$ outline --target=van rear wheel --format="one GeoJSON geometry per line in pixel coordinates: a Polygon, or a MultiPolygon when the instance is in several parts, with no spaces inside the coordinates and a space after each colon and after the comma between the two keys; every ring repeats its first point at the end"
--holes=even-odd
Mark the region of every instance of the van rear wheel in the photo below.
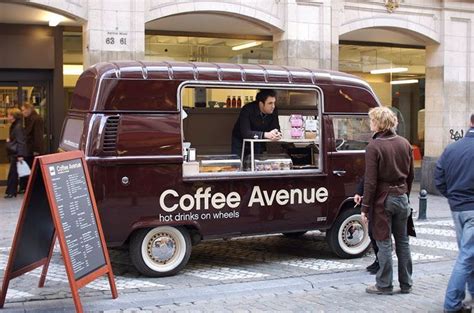
{"type": "Polygon", "coordinates": [[[186,229],[181,227],[161,226],[153,228],[138,230],[132,237],[130,243],[130,255],[132,262],[138,271],[145,276],[154,277],[160,277],[173,275],[179,272],[187,263],[191,253],[192,246],[189,233],[186,229]]]}
{"type": "Polygon", "coordinates": [[[350,209],[340,214],[331,228],[326,234],[326,238],[330,248],[336,255],[342,258],[354,258],[362,256],[367,250],[370,244],[370,239],[368,235],[368,229],[367,225],[363,223],[359,210],[355,209],[350,209]]]}

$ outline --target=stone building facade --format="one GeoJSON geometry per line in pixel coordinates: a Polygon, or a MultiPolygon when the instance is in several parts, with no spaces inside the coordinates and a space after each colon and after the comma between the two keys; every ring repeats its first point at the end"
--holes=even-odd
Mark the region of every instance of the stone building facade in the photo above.
{"type": "MultiPolygon", "coordinates": [[[[145,59],[145,32],[149,23],[176,16],[185,15],[191,22],[195,14],[203,13],[242,20],[266,30],[273,40],[273,63],[285,65],[338,70],[339,46],[341,37],[347,34],[363,34],[375,30],[389,30],[411,38],[426,49],[425,132],[422,185],[434,192],[430,182],[434,164],[446,145],[453,141],[451,133],[467,128],[469,114],[474,111],[473,93],[474,81],[474,2],[466,0],[255,0],[89,0],[24,0],[22,4],[37,7],[69,17],[81,25],[83,37],[83,53],[84,67],[102,61],[126,59],[145,59]]],[[[195,25],[194,31],[200,32],[200,25],[195,25]]],[[[397,44],[396,35],[392,43],[397,44]]]]}

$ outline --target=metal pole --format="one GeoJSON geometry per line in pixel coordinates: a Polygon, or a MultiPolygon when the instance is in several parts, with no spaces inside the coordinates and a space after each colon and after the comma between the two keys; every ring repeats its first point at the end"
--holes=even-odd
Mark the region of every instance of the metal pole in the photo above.
{"type": "Polygon", "coordinates": [[[418,220],[426,220],[427,200],[427,192],[425,189],[421,189],[419,195],[419,211],[418,220]]]}

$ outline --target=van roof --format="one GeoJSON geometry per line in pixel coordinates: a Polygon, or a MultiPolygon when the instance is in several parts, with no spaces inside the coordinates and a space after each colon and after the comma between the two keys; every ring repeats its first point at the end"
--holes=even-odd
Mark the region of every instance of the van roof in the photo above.
{"type": "Polygon", "coordinates": [[[336,83],[357,86],[370,89],[369,85],[363,80],[356,76],[336,71],[322,70],[313,70],[308,68],[276,65],[237,64],[192,62],[164,62],[119,61],[115,62],[99,63],[86,70],[85,75],[93,75],[98,80],[106,78],[113,79],[156,79],[206,81],[239,82],[265,83],[306,84],[336,83]]]}

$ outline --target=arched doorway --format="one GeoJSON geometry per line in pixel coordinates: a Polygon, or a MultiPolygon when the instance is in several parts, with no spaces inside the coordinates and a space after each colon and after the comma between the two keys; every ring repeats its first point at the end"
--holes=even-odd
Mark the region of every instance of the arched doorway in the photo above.
{"type": "Polygon", "coordinates": [[[252,13],[245,11],[245,6],[238,4],[228,4],[221,8],[208,9],[206,3],[202,3],[197,7],[193,7],[188,10],[182,10],[178,12],[170,11],[166,5],[158,10],[151,10],[146,25],[145,54],[146,59],[151,60],[199,61],[210,62],[245,63],[271,64],[273,60],[273,34],[282,31],[282,22],[268,12],[258,12],[255,8],[252,13]]]}
{"type": "Polygon", "coordinates": [[[2,43],[2,48],[0,52],[0,181],[4,181],[8,170],[6,153],[4,147],[8,132],[9,124],[6,118],[7,110],[11,108],[19,107],[26,102],[32,103],[36,111],[44,118],[44,135],[43,142],[45,151],[52,152],[56,149],[63,118],[65,113],[63,73],[63,33],[69,28],[78,28],[81,24],[81,18],[57,14],[63,10],[27,2],[23,3],[10,3],[0,2],[0,9],[2,16],[0,23],[0,36],[2,43]]]}
{"type": "Polygon", "coordinates": [[[342,31],[352,29],[339,36],[339,70],[357,75],[368,81],[383,105],[391,107],[399,119],[398,134],[408,139],[415,149],[416,166],[421,168],[421,160],[424,148],[425,89],[427,77],[427,47],[436,43],[435,39],[405,28],[381,26],[352,30],[358,25],[354,24],[349,27],[343,27],[342,31]]]}

